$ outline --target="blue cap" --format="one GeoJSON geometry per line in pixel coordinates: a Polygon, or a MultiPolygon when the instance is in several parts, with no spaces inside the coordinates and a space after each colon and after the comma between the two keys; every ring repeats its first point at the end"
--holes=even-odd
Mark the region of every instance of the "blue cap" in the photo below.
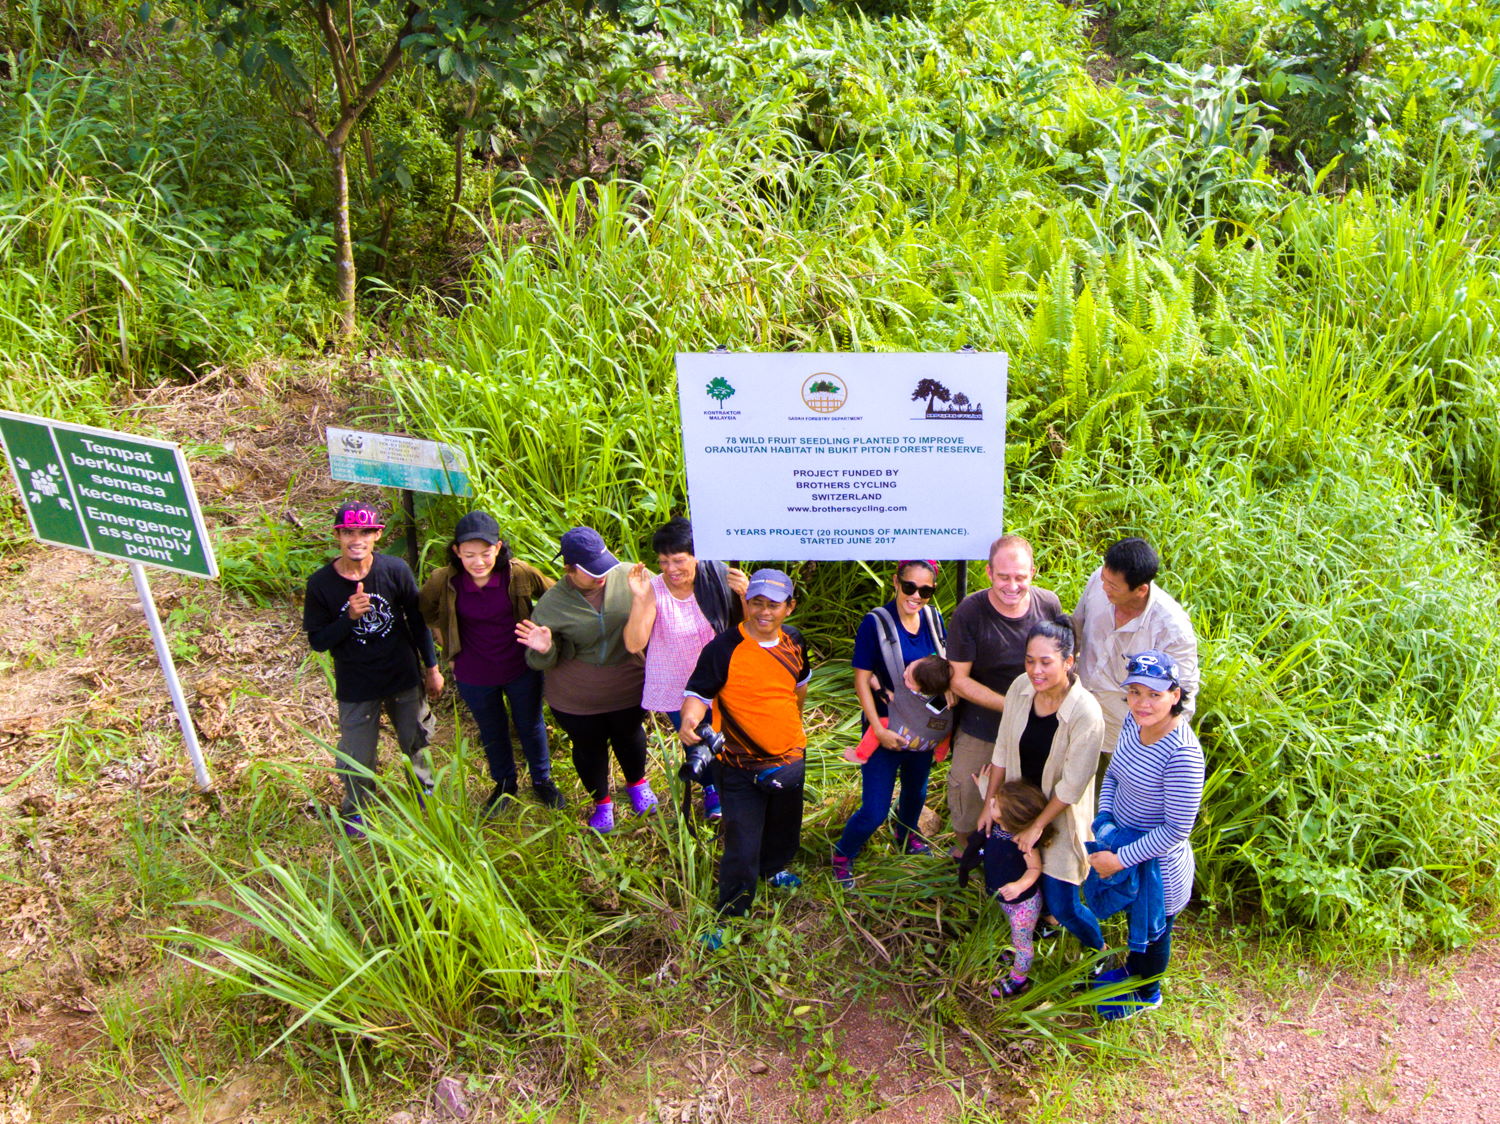
{"type": "Polygon", "coordinates": [[[778,570],[768,568],[757,570],[751,575],[745,595],[746,600],[759,596],[763,596],[772,601],[783,602],[793,598],[793,583],[786,574],[778,570]]]}
{"type": "Polygon", "coordinates": [[[577,526],[561,535],[559,555],[566,565],[574,566],[592,578],[602,578],[619,563],[615,556],[607,549],[602,538],[596,530],[586,526],[577,526]]]}
{"type": "Polygon", "coordinates": [[[1180,686],[1180,674],[1175,660],[1168,654],[1159,650],[1146,650],[1127,658],[1127,676],[1121,684],[1122,688],[1132,683],[1140,684],[1157,691],[1165,691],[1180,686]]]}

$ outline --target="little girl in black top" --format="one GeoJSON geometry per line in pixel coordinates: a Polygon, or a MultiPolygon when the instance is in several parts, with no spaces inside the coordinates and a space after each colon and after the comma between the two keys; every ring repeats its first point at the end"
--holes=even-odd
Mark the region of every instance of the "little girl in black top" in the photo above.
{"type": "Polygon", "coordinates": [[[1017,998],[1032,987],[1028,974],[1034,955],[1034,932],[1042,910],[1042,897],[1039,893],[1042,869],[1041,850],[1053,828],[1049,823],[1030,854],[1022,854],[1012,838],[1035,821],[1047,804],[1046,798],[1037,786],[1024,779],[1003,783],[991,795],[993,825],[982,849],[986,891],[998,901],[1005,912],[1011,928],[1011,942],[1014,953],[1009,972],[991,992],[994,998],[1017,998]]]}

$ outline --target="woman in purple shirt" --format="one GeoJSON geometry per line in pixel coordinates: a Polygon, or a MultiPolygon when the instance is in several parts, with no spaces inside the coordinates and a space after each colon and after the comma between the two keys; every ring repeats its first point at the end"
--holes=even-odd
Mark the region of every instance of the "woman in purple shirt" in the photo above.
{"type": "Polygon", "coordinates": [[[516,638],[516,623],[530,617],[533,602],[554,582],[529,565],[513,558],[494,517],[476,510],[459,520],[449,550],[453,563],[433,573],[420,592],[421,611],[438,644],[450,660],[458,691],[476,721],[494,787],[485,805],[486,817],[501,812],[518,791],[518,776],[508,727],[513,726],[528,764],[534,794],[545,805],[561,809],[565,802],[552,779],[548,741],[542,710],[542,673],[527,666],[524,648],[516,638]]]}

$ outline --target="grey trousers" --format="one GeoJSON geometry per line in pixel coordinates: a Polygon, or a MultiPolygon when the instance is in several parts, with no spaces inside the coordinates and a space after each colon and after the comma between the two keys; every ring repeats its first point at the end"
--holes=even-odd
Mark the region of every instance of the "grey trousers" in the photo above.
{"type": "Polygon", "coordinates": [[[336,768],[344,782],[345,790],[340,812],[347,816],[366,804],[374,796],[374,780],[363,771],[376,771],[380,715],[383,708],[394,727],[399,747],[407,756],[416,779],[425,789],[431,789],[433,775],[424,750],[435,732],[435,720],[420,684],[394,695],[381,699],[356,702],[338,701],[340,738],[336,752],[336,768]],[[350,768],[350,763],[364,769],[350,768]]]}

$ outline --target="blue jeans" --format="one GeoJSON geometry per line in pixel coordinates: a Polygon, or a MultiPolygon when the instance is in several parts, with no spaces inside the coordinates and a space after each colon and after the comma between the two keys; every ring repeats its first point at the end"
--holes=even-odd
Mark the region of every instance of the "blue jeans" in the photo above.
{"type": "Polygon", "coordinates": [[[502,686],[480,686],[457,682],[458,692],[475,719],[491,777],[496,784],[516,784],[517,770],[511,746],[510,729],[512,725],[527,761],[533,785],[550,779],[551,768],[548,741],[542,709],[542,672],[528,669],[523,675],[502,686]]]}
{"type": "Polygon", "coordinates": [[[934,755],[932,751],[918,752],[877,748],[862,765],[862,803],[848,821],[835,847],[836,854],[852,860],[857,857],[869,839],[889,817],[896,782],[899,777],[902,790],[893,829],[898,847],[904,847],[909,834],[915,833],[924,804],[934,755]]]}
{"type": "Polygon", "coordinates": [[[1042,879],[1045,904],[1047,909],[1067,931],[1073,935],[1088,949],[1096,951],[1104,949],[1105,945],[1098,919],[1081,899],[1080,887],[1044,873],[1042,879]]]}

